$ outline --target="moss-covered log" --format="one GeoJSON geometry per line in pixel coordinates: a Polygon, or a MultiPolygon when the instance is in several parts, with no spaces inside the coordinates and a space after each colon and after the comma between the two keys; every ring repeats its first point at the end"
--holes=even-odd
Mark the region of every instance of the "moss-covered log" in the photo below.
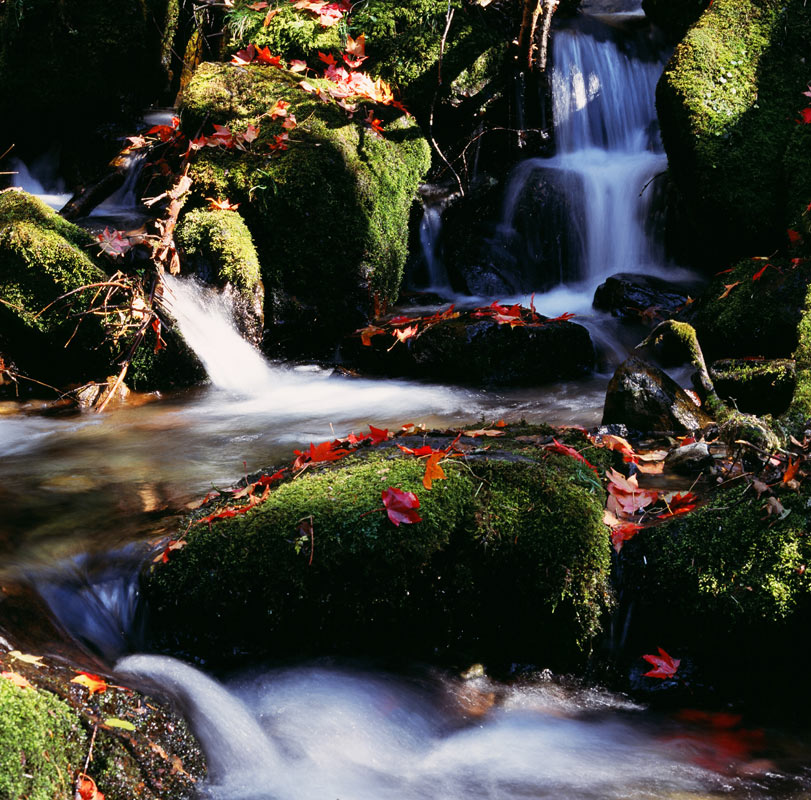
{"type": "MultiPolygon", "coordinates": [[[[430,492],[422,484],[426,461],[401,453],[391,444],[364,450],[324,469],[315,468],[273,490],[265,502],[242,516],[191,526],[186,546],[147,571],[142,580],[161,647],[219,661],[244,652],[284,655],[320,652],[393,653],[427,657],[432,654],[524,658],[565,667],[583,659],[608,603],[608,537],[602,521],[603,491],[590,468],[573,459],[537,448],[536,444],[504,437],[482,455],[448,459],[441,463],[448,479],[435,481],[430,492]],[[420,522],[395,527],[382,508],[381,493],[390,486],[418,495],[420,522]]],[[[450,440],[428,440],[444,447],[450,440]]]]}

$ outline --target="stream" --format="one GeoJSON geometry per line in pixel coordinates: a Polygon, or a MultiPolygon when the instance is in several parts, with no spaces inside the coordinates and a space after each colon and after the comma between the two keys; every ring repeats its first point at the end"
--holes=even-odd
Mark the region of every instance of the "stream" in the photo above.
{"type": "MultiPolygon", "coordinates": [[[[600,370],[587,379],[541,388],[482,390],[409,381],[351,378],[318,366],[270,363],[238,335],[225,300],[189,279],[167,278],[169,310],[210,377],[206,385],[174,394],[145,396],[109,414],[62,413],[33,404],[0,404],[0,580],[31,582],[67,632],[114,667],[121,679],[168,697],[183,711],[206,753],[210,773],[199,793],[206,800],[429,800],[553,798],[561,800],[748,798],[811,797],[810,753],[791,733],[755,728],[734,717],[702,712],[656,713],[623,697],[518,665],[505,683],[479,675],[466,680],[437,667],[320,661],[293,665],[254,665],[236,674],[213,676],[167,656],[135,653],[142,647],[136,574],[150,541],[176,533],[180,517],[213,487],[229,487],[244,473],[289,461],[294,448],[375,426],[396,429],[409,422],[442,429],[477,420],[489,425],[500,419],[589,426],[599,425],[607,380],[639,336],[590,306],[595,286],[617,271],[669,277],[684,275],[664,255],[657,227],[656,176],[667,168],[656,125],[653,90],[667,55],[624,27],[629,18],[639,29],[638,8],[562,27],[553,38],[552,77],[557,154],[519,162],[505,184],[503,207],[492,246],[510,253],[526,284],[514,297],[452,297],[442,257],[442,201],[426,202],[420,237],[431,288],[467,307],[494,300],[528,303],[532,288],[541,287],[534,304],[544,314],[576,313],[600,350],[600,370]],[[551,272],[548,253],[539,253],[542,234],[521,214],[528,194],[544,182],[568,198],[551,272]]],[[[18,164],[18,184],[60,206],[67,199],[47,156],[37,165],[18,164]]],[[[90,226],[133,215],[134,177],[94,212],[90,226]]]]}

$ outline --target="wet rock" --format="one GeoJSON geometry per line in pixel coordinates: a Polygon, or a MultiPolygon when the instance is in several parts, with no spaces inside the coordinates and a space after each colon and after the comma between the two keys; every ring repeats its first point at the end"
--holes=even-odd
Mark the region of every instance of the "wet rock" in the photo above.
{"type": "Polygon", "coordinates": [[[761,450],[767,452],[774,452],[778,448],[780,443],[776,434],[765,421],[753,415],[736,412],[732,412],[719,428],[719,436],[730,450],[737,449],[740,441],[748,442],[761,450]]]}
{"type": "Polygon", "coordinates": [[[630,428],[643,431],[672,431],[682,433],[695,431],[710,423],[710,417],[698,407],[687,393],[666,374],[657,368],[637,358],[630,358],[621,364],[608,385],[602,424],[624,423],[630,428]]]}
{"type": "Polygon", "coordinates": [[[665,459],[665,468],[677,473],[690,475],[699,473],[714,464],[714,460],[709,451],[708,445],[704,442],[697,442],[675,449],[669,452],[665,459]]]}
{"type": "Polygon", "coordinates": [[[660,278],[632,273],[619,273],[609,277],[595,292],[593,307],[597,309],[610,312],[613,316],[628,320],[637,321],[647,312],[652,318],[664,319],[672,316],[685,305],[689,292],[682,287],[660,278]]]}
{"type": "Polygon", "coordinates": [[[432,378],[477,385],[535,385],[555,380],[578,377],[588,373],[595,364],[594,348],[588,332],[584,327],[568,321],[532,326],[509,327],[488,319],[476,319],[469,316],[441,322],[428,328],[416,336],[411,347],[411,353],[420,375],[432,378]]]}
{"type": "Polygon", "coordinates": [[[709,372],[718,396],[741,411],[758,415],[763,414],[781,415],[790,405],[796,385],[796,363],[789,359],[725,359],[717,361],[710,365],[709,372]]]}

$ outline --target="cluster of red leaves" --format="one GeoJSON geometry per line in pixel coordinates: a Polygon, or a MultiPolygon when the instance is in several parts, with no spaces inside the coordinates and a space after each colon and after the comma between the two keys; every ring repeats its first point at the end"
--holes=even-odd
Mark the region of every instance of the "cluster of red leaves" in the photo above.
{"type": "MultiPolygon", "coordinates": [[[[795,121],[800,124],[811,124],[811,106],[805,108],[800,111],[800,118],[795,121]]],[[[811,84],[809,84],[808,90],[802,93],[805,96],[811,98],[811,84]]]]}
{"type": "Polygon", "coordinates": [[[371,346],[371,338],[378,335],[391,335],[395,340],[393,346],[398,342],[404,342],[413,337],[419,332],[441,321],[455,318],[459,316],[459,312],[454,311],[455,306],[453,304],[446,309],[429,316],[398,316],[377,324],[371,324],[364,328],[356,330],[355,334],[360,334],[363,346],[371,346]]]}
{"type": "Polygon", "coordinates": [[[655,668],[644,674],[644,676],[664,679],[671,678],[674,676],[680,664],[680,659],[672,658],[662,647],[658,648],[659,655],[644,655],[641,657],[655,668]]]}
{"type": "Polygon", "coordinates": [[[479,318],[489,318],[500,324],[507,324],[511,327],[523,326],[538,327],[548,323],[564,322],[572,319],[575,315],[568,312],[553,318],[545,318],[537,313],[534,306],[534,293],[528,309],[517,304],[507,307],[495,301],[488,306],[475,309],[472,316],[479,318]]]}
{"type": "Polygon", "coordinates": [[[290,0],[293,4],[294,8],[310,11],[318,17],[319,24],[325,27],[331,27],[340,22],[344,15],[348,13],[351,9],[351,3],[346,0],[339,0],[339,2],[327,2],[327,0],[290,0]]]}
{"type": "Polygon", "coordinates": [[[244,131],[237,132],[231,131],[228,126],[213,124],[214,132],[208,135],[203,135],[189,142],[189,152],[195,152],[205,147],[222,148],[227,150],[236,149],[245,152],[257,138],[259,134],[259,129],[252,125],[248,125],[244,131]]]}

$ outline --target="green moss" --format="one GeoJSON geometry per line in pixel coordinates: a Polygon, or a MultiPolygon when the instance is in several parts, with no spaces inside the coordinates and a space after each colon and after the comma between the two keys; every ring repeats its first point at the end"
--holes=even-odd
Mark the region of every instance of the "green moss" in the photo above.
{"type": "Polygon", "coordinates": [[[794,359],[796,364],[797,384],[791,404],[782,421],[788,432],[802,438],[804,431],[808,428],[811,417],[811,281],[807,290],[801,319],[797,328],[797,347],[794,353],[794,359]]]}
{"type": "Polygon", "coordinates": [[[336,650],[423,653],[459,646],[501,657],[508,646],[512,657],[533,655],[561,663],[584,655],[607,602],[608,540],[601,520],[604,495],[591,472],[572,459],[525,446],[523,453],[445,462],[446,480],[435,481],[431,492],[421,485],[426,462],[384,449],[352,457],[279,486],[261,506],[244,516],[190,528],[188,545],[145,577],[155,622],[169,646],[216,657],[225,652],[271,650],[276,654],[336,650]],[[382,510],[381,490],[391,486],[418,494],[421,522],[394,527],[382,510]],[[313,519],[313,538],[299,529],[303,519],[313,519]]]}
{"type": "Polygon", "coordinates": [[[760,250],[780,242],[785,230],[785,187],[790,177],[784,170],[784,158],[808,75],[804,60],[811,31],[811,9],[801,0],[716,0],[678,46],[658,86],[657,103],[672,177],[685,199],[689,217],[703,234],[702,249],[742,253],[760,250]]]}
{"type": "Polygon", "coordinates": [[[47,800],[72,796],[74,771],[81,769],[85,755],[85,734],[75,713],[64,703],[52,695],[33,689],[21,689],[5,680],[0,680],[0,798],[27,798],[31,800],[47,800]]]}
{"type": "MultiPolygon", "coordinates": [[[[204,119],[239,130],[251,123],[261,126],[261,135],[246,155],[207,148],[200,153],[191,170],[197,192],[203,196],[221,196],[243,204],[241,208],[258,248],[266,289],[283,291],[319,308],[323,316],[343,316],[347,305],[367,305],[370,292],[392,301],[399,291],[407,250],[408,215],[420,180],[429,165],[429,148],[413,121],[398,116],[386,125],[386,137],[378,138],[356,121],[365,114],[360,110],[353,121],[340,109],[300,90],[298,77],[281,70],[261,67],[240,68],[219,64],[202,64],[184,95],[182,114],[184,130],[197,131],[204,119]],[[278,100],[286,100],[298,121],[287,152],[268,152],[267,143],[282,130],[278,124],[260,118],[278,100]]],[[[386,118],[386,111],[376,108],[375,113],[386,118]]]]}
{"type": "Polygon", "coordinates": [[[796,384],[796,374],[795,361],[788,359],[760,360],[756,359],[726,359],[714,363],[710,368],[709,373],[718,394],[721,398],[734,400],[734,406],[742,411],[760,414],[772,413],[776,415],[785,411],[790,403],[796,384]]]}
{"type": "Polygon", "coordinates": [[[643,594],[647,602],[655,605],[658,599],[667,598],[667,616],[684,615],[683,624],[688,626],[705,616],[712,625],[746,627],[755,630],[759,624],[786,621],[811,591],[811,577],[801,568],[811,556],[811,547],[806,536],[811,520],[805,496],[786,493],[779,500],[790,513],[783,520],[772,516],[770,522],[765,522],[764,500],[757,500],[751,489],[739,486],[718,493],[707,506],[661,526],[644,531],[628,547],[629,558],[643,573],[643,594]],[[647,564],[638,562],[644,554],[647,564]]]}
{"type": "Polygon", "coordinates": [[[248,6],[254,4],[249,0],[237,0],[227,19],[228,31],[231,39],[229,48],[232,53],[251,44],[263,47],[268,47],[271,53],[281,55],[287,59],[317,59],[317,53],[336,51],[342,48],[345,41],[345,28],[339,24],[329,27],[321,26],[316,15],[311,12],[293,8],[287,0],[271,4],[277,11],[267,26],[263,24],[269,9],[252,10],[248,6]]]}
{"type": "Polygon", "coordinates": [[[176,240],[187,256],[194,256],[204,259],[210,267],[217,283],[230,282],[246,295],[250,295],[261,278],[259,260],[249,231],[240,214],[232,211],[212,211],[197,209],[185,215],[177,228],[176,240]]]}

